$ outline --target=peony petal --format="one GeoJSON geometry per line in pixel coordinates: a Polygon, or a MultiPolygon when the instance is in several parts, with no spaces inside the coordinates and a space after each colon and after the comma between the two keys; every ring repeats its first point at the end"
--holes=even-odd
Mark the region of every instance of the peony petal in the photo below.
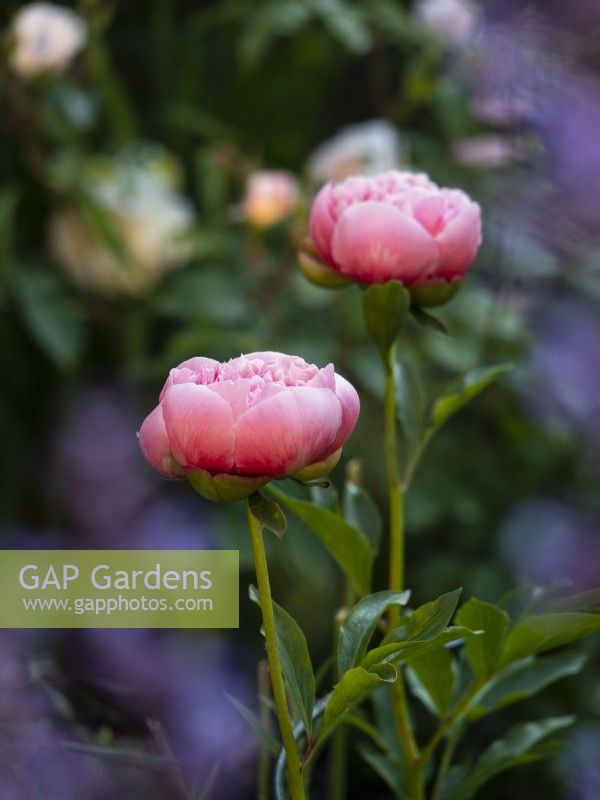
{"type": "Polygon", "coordinates": [[[240,378],[236,380],[224,380],[208,385],[206,388],[222,397],[228,404],[231,410],[234,421],[249,408],[249,396],[251,384],[251,379],[240,378]]]}
{"type": "Polygon", "coordinates": [[[289,359],[294,357],[277,351],[255,351],[243,355],[236,359],[232,359],[229,363],[234,364],[243,360],[261,360],[267,363],[272,363],[280,361],[282,359],[289,359]]]}
{"type": "Polygon", "coordinates": [[[341,403],[342,413],[341,426],[332,445],[327,450],[325,455],[328,456],[343,446],[353,432],[358,420],[360,409],[360,402],[358,394],[356,390],[352,384],[340,375],[335,374],[336,394],[341,403]]]}
{"type": "Polygon", "coordinates": [[[232,468],[234,448],[233,417],[231,409],[227,402],[216,393],[204,386],[190,383],[173,385],[166,391],[162,405],[165,425],[173,455],[182,466],[203,469],[211,473],[227,472],[232,468]]]}
{"type": "Polygon", "coordinates": [[[431,271],[437,263],[438,250],[433,239],[421,225],[410,217],[390,204],[369,201],[355,204],[345,210],[335,228],[332,243],[333,255],[342,273],[367,283],[380,283],[395,279],[408,283],[431,271]]]}
{"type": "Polygon", "coordinates": [[[161,403],[167,390],[174,385],[184,383],[196,383],[197,373],[188,368],[184,367],[185,368],[178,367],[170,370],[169,375],[159,395],[159,400],[161,403]]]}
{"type": "Polygon", "coordinates": [[[159,404],[145,419],[140,429],[138,437],[141,450],[146,459],[152,467],[165,477],[174,479],[183,476],[183,471],[172,456],[163,417],[162,408],[159,404]]]}
{"type": "Polygon", "coordinates": [[[310,233],[313,244],[321,258],[332,266],[336,267],[332,253],[332,238],[335,226],[335,222],[330,209],[330,199],[332,191],[332,184],[326,184],[317,194],[312,206],[310,216],[310,233]]]}
{"type": "Polygon", "coordinates": [[[336,390],[336,377],[334,369],[334,365],[331,363],[319,370],[317,374],[307,382],[307,385],[317,388],[328,388],[335,392],[336,390]]]}
{"type": "Polygon", "coordinates": [[[298,387],[288,389],[252,407],[236,421],[235,469],[238,474],[280,476],[292,473],[307,465],[320,460],[329,449],[341,426],[342,414],[340,401],[331,390],[308,387],[298,387]]]}
{"type": "Polygon", "coordinates": [[[482,241],[481,214],[479,205],[471,201],[464,194],[464,200],[457,215],[447,224],[445,228],[436,238],[440,253],[440,259],[439,263],[434,276],[449,280],[456,277],[462,277],[471,265],[475,258],[482,241]]]}
{"type": "Polygon", "coordinates": [[[207,357],[197,356],[186,360],[178,365],[178,369],[182,369],[186,368],[198,373],[202,374],[206,371],[211,370],[216,370],[219,366],[219,362],[213,359],[207,357]]]}

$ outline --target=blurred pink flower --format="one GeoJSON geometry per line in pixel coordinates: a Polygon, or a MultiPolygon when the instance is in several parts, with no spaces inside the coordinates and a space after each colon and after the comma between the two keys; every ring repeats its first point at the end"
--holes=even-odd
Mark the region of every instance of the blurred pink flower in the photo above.
{"type": "Polygon", "coordinates": [[[325,185],[314,199],[310,220],[311,243],[318,256],[337,272],[349,279],[369,284],[398,280],[407,285],[422,284],[431,281],[451,281],[462,278],[473,262],[482,241],[480,207],[461,190],[440,188],[423,173],[391,171],[372,178],[359,176],[350,178],[341,183],[325,185]]]}
{"type": "Polygon", "coordinates": [[[460,139],[454,143],[452,150],[454,157],[457,162],[466,166],[491,169],[507,166],[523,158],[524,154],[522,149],[514,138],[503,134],[484,134],[460,139]]]}
{"type": "Polygon", "coordinates": [[[463,45],[468,43],[474,35],[480,22],[481,10],[473,0],[420,0],[415,9],[415,16],[418,22],[441,38],[454,45],[463,45]]]}
{"type": "Polygon", "coordinates": [[[161,393],[159,405],[145,419],[139,434],[140,446],[145,457],[156,470],[168,478],[186,477],[200,493],[212,500],[227,501],[246,496],[275,477],[292,476],[307,479],[325,475],[336,464],[342,446],[353,431],[359,414],[359,397],[350,383],[335,373],[331,363],[322,370],[298,357],[274,352],[256,352],[222,363],[203,357],[190,358],[171,371],[161,393]]]}
{"type": "Polygon", "coordinates": [[[290,216],[297,206],[299,199],[299,190],[297,180],[292,173],[285,171],[259,171],[250,175],[247,182],[243,206],[244,216],[249,223],[259,228],[270,227],[280,222],[290,216]]]}

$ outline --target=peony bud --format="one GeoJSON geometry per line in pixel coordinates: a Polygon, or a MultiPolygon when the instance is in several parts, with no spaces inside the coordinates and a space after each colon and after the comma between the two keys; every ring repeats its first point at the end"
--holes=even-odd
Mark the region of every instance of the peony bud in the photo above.
{"type": "Polygon", "coordinates": [[[252,225],[259,228],[265,228],[272,227],[290,216],[297,207],[299,200],[299,191],[296,179],[291,173],[284,171],[260,171],[252,174],[247,181],[245,197],[243,203],[243,210],[246,220],[252,225]]]}
{"type": "Polygon", "coordinates": [[[51,3],[33,3],[22,7],[13,20],[11,28],[12,48],[10,55],[10,65],[14,72],[23,79],[31,79],[47,72],[59,73],[65,70],[69,63],[84,47],[87,36],[85,23],[79,15],[67,8],[51,3]]]}
{"type": "Polygon", "coordinates": [[[162,475],[169,478],[185,477],[202,496],[214,502],[230,502],[250,495],[274,478],[293,477],[299,480],[314,480],[327,474],[339,460],[341,449],[355,427],[359,412],[359,398],[351,384],[335,372],[332,364],[320,369],[298,357],[271,352],[257,352],[222,363],[203,357],[192,358],[172,370],[161,393],[158,406],[148,415],[139,432],[140,447],[148,462],[162,475]]]}
{"type": "Polygon", "coordinates": [[[424,305],[434,305],[445,301],[456,290],[446,285],[461,280],[473,262],[482,241],[480,207],[461,190],[440,188],[425,175],[393,171],[373,178],[353,177],[339,184],[326,184],[313,201],[310,220],[311,243],[304,246],[303,253],[310,253],[312,247],[318,256],[338,276],[365,284],[377,284],[398,281],[405,285],[414,296],[422,296],[424,305]],[[424,288],[431,284],[442,284],[434,288],[424,288]]]}

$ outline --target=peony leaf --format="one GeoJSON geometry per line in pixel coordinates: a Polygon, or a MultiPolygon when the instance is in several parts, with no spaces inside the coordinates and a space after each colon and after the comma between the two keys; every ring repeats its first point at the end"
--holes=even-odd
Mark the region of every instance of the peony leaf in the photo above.
{"type": "Polygon", "coordinates": [[[283,512],[277,503],[266,498],[258,492],[254,492],[248,499],[250,509],[253,515],[259,522],[263,530],[266,529],[276,534],[278,538],[282,539],[287,529],[287,521],[283,512]]]}
{"type": "Polygon", "coordinates": [[[548,718],[535,722],[525,723],[511,728],[503,739],[498,740],[488,747],[479,758],[471,770],[462,770],[465,776],[452,790],[442,795],[449,800],[469,800],[474,797],[482,786],[497,775],[513,767],[536,760],[548,754],[548,747],[539,748],[541,741],[574,723],[574,717],[570,716],[548,718]]]}
{"type": "Polygon", "coordinates": [[[372,568],[372,554],[370,545],[364,533],[348,523],[336,512],[305,500],[294,498],[278,489],[271,483],[268,488],[273,496],[307,525],[322,543],[344,571],[350,580],[356,592],[361,596],[369,594],[372,568]]]}
{"type": "Polygon", "coordinates": [[[315,744],[315,751],[319,748],[346,713],[355,703],[376,688],[386,683],[393,683],[398,678],[397,669],[390,663],[378,663],[366,668],[361,666],[355,667],[345,672],[334,688],[325,708],[322,726],[315,744]]]}
{"type": "Polygon", "coordinates": [[[584,655],[577,653],[559,653],[561,654],[537,658],[529,657],[506,668],[489,683],[484,693],[478,695],[476,704],[469,711],[469,718],[476,719],[532,696],[558,680],[578,673],[587,661],[584,655]]]}
{"type": "Polygon", "coordinates": [[[405,606],[409,599],[410,592],[383,591],[362,598],[350,611],[340,627],[338,638],[337,658],[338,662],[338,674],[342,675],[347,671],[361,663],[379,620],[388,608],[394,605],[405,606]]]}
{"type": "Polygon", "coordinates": [[[458,610],[456,617],[456,623],[474,630],[482,630],[482,635],[468,639],[466,644],[467,656],[474,673],[479,677],[486,677],[493,673],[498,663],[504,639],[509,623],[509,618],[506,612],[493,604],[480,601],[476,598],[472,598],[458,610]]]}
{"type": "Polygon", "coordinates": [[[437,398],[433,406],[431,414],[431,425],[434,430],[438,429],[459,410],[503,374],[512,368],[508,363],[495,366],[478,368],[469,372],[447,390],[444,394],[437,398]]]}
{"type": "Polygon", "coordinates": [[[281,748],[281,744],[277,738],[261,721],[252,710],[236,698],[224,691],[225,696],[243,718],[259,735],[265,743],[272,755],[277,756],[281,748]]]}
{"type": "Polygon", "coordinates": [[[565,612],[563,613],[549,613],[526,617],[513,628],[506,638],[501,656],[501,665],[507,665],[528,656],[546,651],[567,644],[592,633],[600,631],[600,614],[580,612],[565,612]]]}
{"type": "Polygon", "coordinates": [[[424,639],[417,639],[384,643],[367,652],[362,664],[367,667],[375,663],[386,661],[396,663],[407,662],[411,659],[431,652],[441,645],[447,644],[471,637],[481,635],[481,631],[473,631],[465,627],[453,626],[442,631],[432,638],[424,639]]]}
{"type": "Polygon", "coordinates": [[[408,616],[401,618],[397,626],[392,629],[384,639],[384,643],[393,642],[401,642],[415,640],[427,640],[435,637],[446,629],[454,613],[462,590],[459,588],[442,595],[434,600],[419,607],[408,616]]]}
{"type": "Polygon", "coordinates": [[[453,694],[455,679],[454,661],[451,653],[445,646],[441,645],[427,653],[407,658],[406,662],[409,668],[407,675],[412,691],[435,716],[443,717],[449,707],[453,694]]]}
{"type": "MultiPolygon", "coordinates": [[[[306,732],[310,734],[312,730],[312,716],[315,699],[315,681],[313,669],[305,637],[301,629],[292,617],[279,604],[273,603],[275,618],[277,645],[281,661],[283,675],[287,685],[294,708],[298,716],[302,721],[306,732]]],[[[260,606],[260,596],[256,587],[250,585],[249,592],[251,600],[260,606]]]]}
{"type": "Polygon", "coordinates": [[[382,521],[380,511],[372,498],[364,488],[351,481],[346,481],[343,498],[343,512],[345,520],[351,525],[362,532],[368,540],[374,557],[377,555],[382,529],[382,521]]]}

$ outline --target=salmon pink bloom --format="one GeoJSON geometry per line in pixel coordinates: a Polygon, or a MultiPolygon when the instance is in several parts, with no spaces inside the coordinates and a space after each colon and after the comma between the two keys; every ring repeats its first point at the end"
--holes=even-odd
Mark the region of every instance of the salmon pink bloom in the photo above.
{"type": "Polygon", "coordinates": [[[297,207],[300,196],[297,180],[291,172],[284,171],[266,170],[256,172],[250,175],[247,182],[243,206],[244,216],[250,224],[260,228],[269,228],[279,223],[290,216],[297,207]]]}
{"type": "Polygon", "coordinates": [[[316,282],[326,268],[334,270],[339,278],[358,281],[364,284],[384,283],[395,280],[420,293],[424,284],[454,282],[462,279],[474,260],[482,241],[480,207],[459,189],[440,188],[424,174],[395,171],[391,171],[375,177],[351,177],[338,184],[327,183],[315,197],[310,216],[310,239],[303,248],[300,263],[310,279],[312,266],[316,282]],[[318,264],[315,255],[324,263],[318,264]]]}
{"type": "Polygon", "coordinates": [[[191,358],[172,370],[161,392],[158,405],[143,422],[139,434],[140,447],[148,462],[162,475],[169,478],[187,478],[197,491],[212,501],[223,502],[244,498],[274,478],[291,477],[306,480],[323,476],[335,466],[343,446],[355,427],[359,412],[359,398],[353,386],[335,372],[332,363],[321,369],[299,357],[273,352],[255,352],[223,363],[204,357],[191,358]]]}

